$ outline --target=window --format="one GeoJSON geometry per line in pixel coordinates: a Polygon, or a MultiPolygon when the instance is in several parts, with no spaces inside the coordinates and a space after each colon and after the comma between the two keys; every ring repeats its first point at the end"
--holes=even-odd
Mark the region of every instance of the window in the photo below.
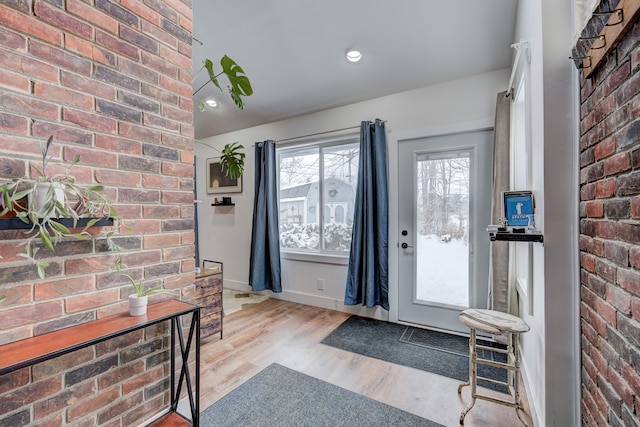
{"type": "Polygon", "coordinates": [[[280,246],[282,251],[320,253],[347,254],[350,249],[359,159],[359,143],[351,140],[328,143],[318,143],[288,148],[278,149],[279,173],[279,200],[280,246]]]}

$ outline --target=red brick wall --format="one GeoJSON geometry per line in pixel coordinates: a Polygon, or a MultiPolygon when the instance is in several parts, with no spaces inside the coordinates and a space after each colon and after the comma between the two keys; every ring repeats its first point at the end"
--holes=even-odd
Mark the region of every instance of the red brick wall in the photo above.
{"type": "MultiPolygon", "coordinates": [[[[82,163],[72,170],[79,182],[104,184],[129,230],[123,230],[117,241],[124,249],[123,260],[132,276],[176,290],[183,300],[189,300],[194,293],[193,170],[193,139],[191,86],[191,0],[0,0],[0,180],[28,175],[31,164],[38,161],[39,142],[54,134],[53,152],[57,162],[69,162],[79,153],[82,163]]],[[[0,425],[132,425],[167,406],[167,374],[166,325],[161,325],[0,377],[0,425]]],[[[0,230],[0,293],[8,297],[0,307],[0,345],[127,310],[126,298],[132,289],[108,272],[115,255],[106,250],[101,240],[62,242],[53,254],[43,249],[39,254],[49,262],[46,279],[40,280],[34,266],[15,255],[21,250],[22,232],[0,230]]],[[[168,298],[160,295],[151,301],[168,298]]]]}
{"type": "Polygon", "coordinates": [[[640,425],[640,419],[640,24],[637,19],[632,28],[609,54],[604,64],[588,79],[582,79],[581,96],[581,208],[580,231],[582,367],[582,416],[584,425],[640,425]]]}

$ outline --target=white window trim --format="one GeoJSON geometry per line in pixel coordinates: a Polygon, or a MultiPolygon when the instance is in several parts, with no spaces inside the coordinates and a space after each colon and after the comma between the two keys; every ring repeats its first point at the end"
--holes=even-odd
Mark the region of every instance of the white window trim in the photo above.
{"type": "MultiPolygon", "coordinates": [[[[302,250],[291,249],[280,247],[280,253],[281,259],[287,260],[337,265],[348,265],[349,259],[349,251],[342,252],[302,250]]],[[[288,143],[281,148],[277,148],[277,159],[279,165],[281,154],[300,149],[317,147],[322,148],[327,148],[358,143],[359,141],[358,136],[354,135],[344,135],[321,141],[309,141],[298,143],[288,143]]],[[[322,192],[320,190],[319,207],[322,207],[324,202],[322,192]]],[[[320,224],[320,215],[322,215],[322,208],[315,210],[320,224]]],[[[278,206],[280,205],[279,188],[278,189],[278,206]]],[[[345,216],[348,209],[345,206],[345,216]]],[[[319,166],[322,167],[322,159],[319,166]]],[[[280,179],[278,171],[278,183],[280,179]]],[[[288,198],[287,201],[293,200],[288,198]]]]}
{"type": "Polygon", "coordinates": [[[344,265],[348,265],[349,259],[349,254],[347,253],[344,255],[340,254],[336,254],[313,252],[307,251],[303,252],[290,249],[281,249],[280,253],[281,259],[306,262],[311,262],[323,264],[344,265]]]}
{"type": "MultiPolygon", "coordinates": [[[[512,94],[513,100],[512,108],[511,139],[511,190],[531,190],[532,182],[532,176],[531,121],[530,116],[531,112],[530,68],[529,61],[520,61],[522,65],[518,71],[515,88],[512,94]],[[514,167],[517,162],[521,165],[520,171],[514,167]],[[516,108],[520,108],[521,115],[516,114],[516,108]]],[[[515,290],[524,304],[528,315],[533,315],[533,252],[532,243],[522,242],[511,242],[510,247],[510,261],[515,290]]],[[[514,64],[517,68],[520,64],[514,64]]]]}

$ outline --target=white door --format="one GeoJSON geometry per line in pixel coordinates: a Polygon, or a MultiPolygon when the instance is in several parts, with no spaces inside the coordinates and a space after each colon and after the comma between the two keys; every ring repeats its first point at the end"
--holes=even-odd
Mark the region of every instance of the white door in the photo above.
{"type": "Polygon", "coordinates": [[[455,331],[468,331],[458,320],[459,312],[469,307],[487,308],[489,236],[485,229],[490,222],[490,209],[492,166],[492,131],[477,131],[465,133],[423,138],[399,142],[399,313],[399,321],[440,329],[455,331]]]}

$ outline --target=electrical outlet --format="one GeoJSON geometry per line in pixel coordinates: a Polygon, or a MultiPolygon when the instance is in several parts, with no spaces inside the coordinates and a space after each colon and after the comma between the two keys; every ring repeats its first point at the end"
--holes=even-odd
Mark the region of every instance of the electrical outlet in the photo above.
{"type": "Polygon", "coordinates": [[[317,289],[320,290],[324,290],[324,279],[317,279],[317,289]]]}

